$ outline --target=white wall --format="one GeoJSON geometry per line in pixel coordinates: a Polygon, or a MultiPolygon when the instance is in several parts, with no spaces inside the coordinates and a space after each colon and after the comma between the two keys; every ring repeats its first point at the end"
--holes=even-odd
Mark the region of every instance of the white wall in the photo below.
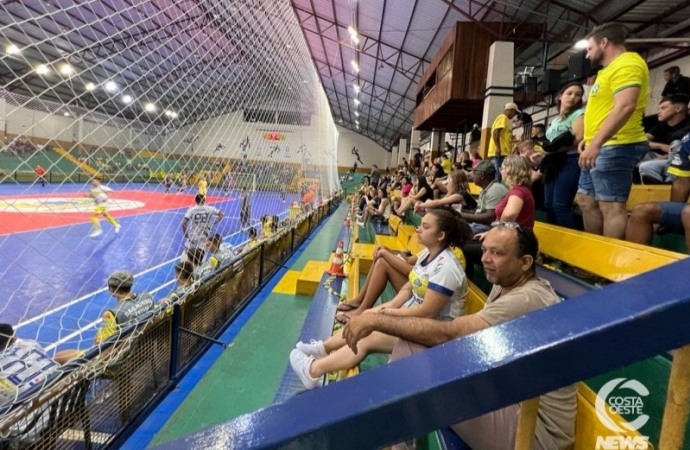
{"type": "Polygon", "coordinates": [[[386,169],[391,154],[385,149],[369,138],[348,129],[337,126],[337,130],[339,134],[338,143],[337,162],[339,167],[345,166],[351,167],[357,159],[356,155],[352,154],[353,147],[357,148],[363,164],[358,163],[358,167],[371,168],[373,164],[377,164],[380,169],[386,169]]]}

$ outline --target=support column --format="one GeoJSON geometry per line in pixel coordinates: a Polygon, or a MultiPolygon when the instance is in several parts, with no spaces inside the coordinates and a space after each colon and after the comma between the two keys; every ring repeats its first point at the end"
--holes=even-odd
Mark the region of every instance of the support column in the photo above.
{"type": "Polygon", "coordinates": [[[402,164],[402,159],[404,156],[407,160],[407,155],[408,151],[407,146],[407,139],[403,138],[401,138],[399,142],[399,146],[398,159],[397,163],[396,168],[402,164]]]}
{"type": "Polygon", "coordinates": [[[479,151],[483,158],[486,158],[488,150],[492,124],[495,119],[502,111],[506,103],[513,101],[514,83],[514,44],[511,42],[495,42],[490,48],[488,71],[482,123],[482,134],[479,151]]]}
{"type": "Polygon", "coordinates": [[[410,144],[410,148],[408,156],[408,160],[409,162],[420,147],[421,133],[413,128],[411,134],[410,144]]]}
{"type": "Polygon", "coordinates": [[[430,165],[433,164],[434,159],[440,156],[440,155],[445,149],[445,133],[438,131],[432,131],[430,141],[430,147],[431,151],[430,158],[430,165]]]}
{"type": "MultiPolygon", "coordinates": [[[[391,165],[388,165],[389,169],[391,166],[393,164],[397,164],[396,161],[398,160],[399,154],[399,148],[398,146],[394,146],[392,150],[390,163],[391,165]]],[[[381,168],[382,170],[386,168],[381,168]]]]}

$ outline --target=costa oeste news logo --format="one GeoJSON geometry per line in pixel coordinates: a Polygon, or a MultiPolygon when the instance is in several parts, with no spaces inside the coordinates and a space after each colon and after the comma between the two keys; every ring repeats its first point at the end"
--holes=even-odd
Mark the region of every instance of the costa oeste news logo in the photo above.
{"type": "Polygon", "coordinates": [[[649,448],[649,438],[645,436],[634,435],[631,433],[639,430],[649,421],[649,416],[643,412],[644,408],[644,398],[649,397],[649,390],[640,382],[633,379],[617,378],[608,382],[598,391],[595,406],[597,417],[604,426],[617,434],[606,436],[597,436],[595,450],[619,450],[623,449],[638,450],[645,450],[649,448]],[[621,416],[627,416],[631,419],[627,422],[621,416]]]}

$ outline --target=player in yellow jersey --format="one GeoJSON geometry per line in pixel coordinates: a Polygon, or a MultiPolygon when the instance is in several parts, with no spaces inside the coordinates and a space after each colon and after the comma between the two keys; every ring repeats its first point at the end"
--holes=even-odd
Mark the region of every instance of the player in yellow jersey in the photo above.
{"type": "Polygon", "coordinates": [[[582,212],[585,231],[623,240],[628,217],[626,203],[632,186],[633,170],[650,148],[642,123],[649,95],[649,72],[646,62],[636,53],[627,51],[625,45],[627,31],[622,24],[608,23],[596,27],[587,37],[588,45],[586,57],[591,60],[594,66],[602,66],[590,91],[584,115],[584,140],[579,144],[581,174],[576,198],[582,212]]]}
{"type": "Polygon", "coordinates": [[[101,184],[100,180],[94,178],[91,182],[91,189],[89,195],[94,201],[94,215],[90,218],[94,228],[88,237],[96,237],[102,234],[103,232],[99,219],[100,215],[104,216],[113,226],[116,234],[118,233],[121,227],[117,221],[109,214],[107,208],[108,196],[108,192],[112,192],[112,189],[101,184]]]}
{"type": "Polygon", "coordinates": [[[198,193],[201,195],[205,196],[207,195],[208,187],[208,182],[206,176],[201,176],[199,177],[198,186],[198,193]]]}

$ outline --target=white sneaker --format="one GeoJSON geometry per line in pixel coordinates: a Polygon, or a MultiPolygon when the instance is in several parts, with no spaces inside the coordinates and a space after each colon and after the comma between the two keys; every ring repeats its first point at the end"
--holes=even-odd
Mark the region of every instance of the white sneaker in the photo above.
{"type": "Polygon", "coordinates": [[[116,234],[119,233],[120,229],[121,229],[121,225],[116,225],[114,228],[114,230],[116,234]]]}
{"type": "Polygon", "coordinates": [[[364,226],[364,222],[360,221],[358,221],[356,222],[358,226],[363,228],[364,226]]]}
{"type": "Polygon", "coordinates": [[[99,236],[103,233],[102,229],[98,228],[96,229],[94,229],[89,235],[90,238],[98,237],[99,236]]]}
{"type": "Polygon", "coordinates": [[[312,378],[309,373],[309,368],[314,360],[314,356],[308,356],[297,349],[293,349],[289,357],[291,366],[305,387],[305,388],[310,390],[319,387],[320,383],[320,378],[312,378]]]}
{"type": "Polygon", "coordinates": [[[311,339],[310,343],[299,342],[296,344],[296,348],[308,356],[312,356],[316,359],[322,358],[328,355],[327,354],[323,341],[312,340],[311,339]]]}

